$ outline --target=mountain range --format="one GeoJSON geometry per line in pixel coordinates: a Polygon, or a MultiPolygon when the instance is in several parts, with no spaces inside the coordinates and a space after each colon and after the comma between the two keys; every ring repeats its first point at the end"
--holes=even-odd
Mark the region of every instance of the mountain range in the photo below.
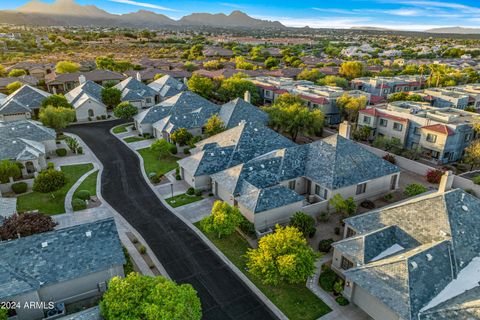
{"type": "Polygon", "coordinates": [[[454,27],[444,27],[442,28],[437,28],[426,30],[425,32],[430,33],[434,33],[453,34],[480,34],[480,28],[474,28],[454,27]]]}
{"type": "Polygon", "coordinates": [[[194,13],[183,17],[179,20],[175,20],[170,18],[165,15],[145,10],[120,15],[112,14],[93,5],[81,5],[72,0],[57,0],[52,3],[47,3],[36,0],[32,1],[14,10],[0,10],[0,22],[21,25],[54,26],[88,26],[105,27],[109,26],[143,28],[157,28],[167,26],[184,26],[229,27],[235,27],[265,29],[277,29],[286,28],[280,22],[256,19],[251,17],[240,11],[234,11],[228,15],[221,13],[217,14],[203,13],[194,13]]]}

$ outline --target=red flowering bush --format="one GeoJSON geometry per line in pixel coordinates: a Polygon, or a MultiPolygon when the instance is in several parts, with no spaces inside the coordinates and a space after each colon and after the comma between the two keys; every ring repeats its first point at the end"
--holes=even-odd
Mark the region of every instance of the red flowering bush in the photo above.
{"type": "Polygon", "coordinates": [[[433,184],[437,184],[440,182],[441,178],[444,173],[444,171],[436,169],[432,169],[428,170],[426,175],[425,177],[428,182],[433,184]]]}

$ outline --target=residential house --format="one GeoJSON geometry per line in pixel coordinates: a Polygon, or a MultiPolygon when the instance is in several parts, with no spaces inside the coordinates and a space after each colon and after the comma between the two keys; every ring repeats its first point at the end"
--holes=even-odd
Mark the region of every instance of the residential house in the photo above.
{"type": "Polygon", "coordinates": [[[461,189],[447,190],[454,176],[445,175],[442,180],[440,191],[432,193],[353,217],[345,219],[345,239],[333,244],[334,250],[332,264],[332,268],[345,278],[345,287],[342,295],[358,306],[375,320],[431,320],[480,319],[480,233],[478,227],[480,220],[480,200],[461,189]]]}
{"type": "MultiPolygon", "coordinates": [[[[244,121],[228,130],[209,138],[203,140],[196,144],[196,148],[191,150],[193,155],[178,161],[181,177],[191,186],[198,189],[212,189],[212,181],[211,176],[224,170],[244,163],[250,160],[276,149],[295,146],[295,143],[265,126],[259,123],[253,123],[244,121]]],[[[217,189],[217,193],[222,192],[222,190],[217,189]]],[[[230,198],[228,202],[233,204],[230,198]]]]}
{"type": "Polygon", "coordinates": [[[234,56],[234,54],[232,50],[223,48],[224,47],[212,46],[207,46],[203,51],[203,55],[206,57],[225,58],[230,58],[234,56]]]}
{"type": "Polygon", "coordinates": [[[448,108],[450,107],[464,110],[470,102],[470,95],[450,88],[430,88],[424,90],[420,92],[414,92],[420,95],[424,100],[428,102],[433,106],[439,108],[448,108]]]}
{"type": "Polygon", "coordinates": [[[473,141],[475,134],[472,123],[476,117],[474,113],[452,108],[438,108],[432,107],[427,103],[407,101],[390,102],[385,108],[372,108],[361,110],[359,116],[358,125],[372,127],[372,137],[385,136],[391,138],[397,138],[406,149],[413,150],[418,150],[423,158],[431,160],[439,164],[443,164],[462,159],[466,147],[473,141]]]}
{"type": "Polygon", "coordinates": [[[65,96],[67,100],[75,109],[77,121],[86,121],[91,120],[97,117],[107,116],[107,107],[102,101],[102,93],[103,87],[90,80],[86,81],[84,76],[80,76],[80,85],[68,92],[65,96]]]}
{"type": "Polygon", "coordinates": [[[29,119],[33,116],[38,116],[41,105],[44,99],[50,96],[50,94],[46,92],[29,85],[24,85],[1,101],[0,106],[0,121],[12,121],[24,119],[29,119]]]}
{"type": "Polygon", "coordinates": [[[157,92],[160,100],[161,101],[174,96],[183,91],[189,90],[185,83],[182,82],[169,75],[166,75],[152,82],[148,86],[157,92]]]}
{"type": "Polygon", "coordinates": [[[8,93],[7,86],[12,83],[16,82],[20,82],[20,83],[32,86],[37,86],[39,83],[38,79],[32,76],[28,75],[23,75],[25,76],[15,77],[6,77],[0,78],[0,91],[6,93],[8,93]]]}
{"type": "MultiPolygon", "coordinates": [[[[282,224],[287,223],[294,212],[302,211],[313,216],[329,209],[329,200],[338,193],[345,198],[352,197],[356,201],[374,198],[397,189],[400,171],[397,167],[371,153],[351,140],[337,134],[309,144],[280,148],[210,176],[214,195],[227,202],[238,207],[244,216],[255,225],[256,229],[262,231],[269,229],[278,223],[282,224]]],[[[348,137],[349,126],[342,124],[341,133],[348,137]]]]}
{"type": "Polygon", "coordinates": [[[136,77],[139,72],[141,77],[142,82],[148,84],[155,80],[154,79],[156,75],[168,75],[175,79],[180,80],[191,77],[191,72],[184,70],[180,70],[176,69],[168,70],[153,68],[148,68],[140,71],[134,70],[129,70],[124,73],[129,77],[136,77]]]}
{"type": "Polygon", "coordinates": [[[46,156],[53,153],[56,149],[56,134],[54,130],[45,127],[35,121],[27,120],[19,120],[21,121],[0,122],[0,160],[10,160],[22,164],[22,172],[23,176],[29,176],[36,172],[40,171],[47,166],[46,156]]]}
{"type": "Polygon", "coordinates": [[[51,73],[55,70],[55,65],[51,63],[39,63],[28,61],[22,61],[24,62],[20,62],[8,67],[6,70],[8,72],[14,69],[19,69],[27,71],[29,75],[37,79],[38,80],[44,80],[46,75],[51,73]]]}
{"type": "Polygon", "coordinates": [[[107,289],[108,282],[115,276],[124,277],[123,266],[125,259],[121,244],[113,218],[102,220],[34,235],[0,243],[0,279],[2,279],[0,289],[0,301],[4,302],[13,301],[18,302],[20,306],[9,311],[9,316],[19,320],[34,320],[64,313],[70,304],[93,298],[99,298],[107,289]],[[24,303],[30,303],[53,302],[55,308],[24,308],[24,303]]]}
{"type": "Polygon", "coordinates": [[[58,74],[53,72],[45,76],[45,80],[48,91],[52,93],[64,93],[69,91],[80,85],[79,78],[82,74],[86,80],[89,80],[103,86],[110,83],[118,83],[126,78],[125,76],[119,73],[107,70],[96,69],[91,71],[85,72],[81,72],[58,74]]]}
{"type": "Polygon", "coordinates": [[[379,101],[388,97],[388,95],[399,92],[407,92],[421,89],[425,82],[425,77],[417,76],[412,76],[404,75],[406,76],[384,77],[377,77],[373,78],[369,77],[365,77],[353,79],[351,83],[353,89],[360,90],[371,94],[371,101],[374,105],[378,99],[379,101]]]}
{"type": "Polygon", "coordinates": [[[157,102],[157,98],[158,94],[155,90],[143,83],[139,74],[137,74],[137,78],[130,77],[126,79],[114,86],[116,88],[122,92],[121,101],[126,101],[130,103],[139,109],[152,107],[157,102]]]}

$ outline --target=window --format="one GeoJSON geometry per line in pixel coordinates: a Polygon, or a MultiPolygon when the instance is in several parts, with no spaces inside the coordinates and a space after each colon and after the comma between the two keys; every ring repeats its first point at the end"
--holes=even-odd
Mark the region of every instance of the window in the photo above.
{"type": "Polygon", "coordinates": [[[437,139],[437,136],[433,134],[429,134],[431,133],[427,134],[426,141],[428,142],[435,143],[437,139]]]}
{"type": "Polygon", "coordinates": [[[363,184],[358,184],[357,187],[356,191],[356,195],[362,194],[366,192],[366,187],[367,183],[361,183],[363,184]]]}
{"type": "Polygon", "coordinates": [[[341,268],[345,270],[347,270],[353,267],[353,265],[354,267],[353,262],[352,262],[344,257],[342,256],[341,264],[341,268]]]}
{"type": "Polygon", "coordinates": [[[151,103],[152,99],[150,98],[146,98],[146,103],[151,103]]]}
{"type": "Polygon", "coordinates": [[[420,130],[420,128],[419,127],[415,127],[414,130],[413,134],[416,135],[421,135],[420,130]]]}
{"type": "Polygon", "coordinates": [[[319,185],[315,185],[315,194],[320,196],[320,189],[321,189],[319,185]]]}
{"type": "Polygon", "coordinates": [[[292,191],[293,190],[295,189],[296,181],[296,180],[292,180],[294,181],[289,181],[289,187],[292,191]]]}
{"type": "Polygon", "coordinates": [[[380,119],[379,124],[379,125],[383,127],[387,127],[388,121],[385,119],[380,119]]]}
{"type": "Polygon", "coordinates": [[[364,116],[363,118],[363,122],[369,124],[370,124],[371,118],[372,117],[364,116]]]}
{"type": "Polygon", "coordinates": [[[396,131],[402,131],[403,129],[403,125],[401,123],[395,122],[394,121],[393,128],[396,131]]]}
{"type": "Polygon", "coordinates": [[[94,111],[91,109],[88,110],[88,115],[89,117],[93,117],[94,115],[94,111]]]}

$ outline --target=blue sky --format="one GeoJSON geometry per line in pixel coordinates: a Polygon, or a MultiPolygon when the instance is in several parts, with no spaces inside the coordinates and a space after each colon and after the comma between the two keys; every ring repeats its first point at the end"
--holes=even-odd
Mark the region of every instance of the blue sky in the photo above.
{"type": "MultiPolygon", "coordinates": [[[[279,21],[288,26],[332,27],[337,28],[349,28],[353,26],[371,26],[407,30],[422,30],[430,28],[448,26],[480,27],[480,1],[476,0],[451,1],[437,0],[345,0],[338,1],[315,0],[302,0],[298,1],[284,0],[273,1],[243,0],[236,1],[224,0],[210,0],[197,1],[183,0],[175,1],[153,0],[75,0],[80,4],[93,4],[112,13],[125,13],[145,9],[164,14],[175,19],[193,12],[228,13],[234,10],[241,10],[254,17],[259,18],[279,21]]],[[[28,0],[0,0],[0,9],[11,9],[28,2],[28,0]]],[[[55,0],[40,0],[46,2],[52,2],[55,0]]]]}

